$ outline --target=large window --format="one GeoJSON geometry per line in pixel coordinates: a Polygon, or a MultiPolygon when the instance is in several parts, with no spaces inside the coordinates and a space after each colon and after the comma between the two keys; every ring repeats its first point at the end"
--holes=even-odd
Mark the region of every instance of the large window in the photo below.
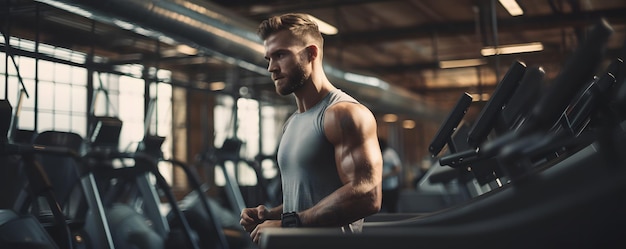
{"type": "MultiPolygon", "coordinates": [[[[86,136],[87,88],[87,71],[83,68],[75,67],[57,63],[53,63],[45,61],[39,61],[39,81],[37,85],[37,101],[38,125],[37,130],[40,132],[50,130],[65,131],[74,132],[82,136],[86,136]]],[[[34,111],[32,108],[28,111],[34,111]]],[[[31,122],[26,122],[25,125],[31,122]]]]}
{"type": "MultiPolygon", "coordinates": [[[[11,38],[9,47],[31,52],[38,52],[67,63],[60,63],[17,55],[12,57],[5,53],[0,53],[0,77],[4,80],[0,92],[0,98],[8,99],[15,111],[21,98],[22,105],[17,128],[39,132],[51,130],[73,132],[84,137],[88,136],[87,117],[92,113],[97,116],[112,116],[120,118],[123,122],[119,146],[120,151],[134,151],[144,135],[145,102],[146,96],[145,81],[142,74],[147,73],[156,75],[160,83],[150,83],[150,95],[146,98],[155,100],[155,111],[151,119],[151,134],[167,137],[164,148],[166,157],[171,156],[171,115],[172,88],[169,82],[170,73],[165,70],[145,69],[140,65],[129,65],[119,66],[116,73],[107,73],[95,72],[90,76],[88,69],[79,65],[85,64],[86,54],[18,38],[11,38]],[[93,110],[88,110],[88,86],[90,79],[93,83],[94,95],[93,110]],[[23,88],[29,95],[21,94],[23,88]],[[20,81],[21,76],[24,88],[20,81]]],[[[5,38],[0,37],[0,43],[6,44],[5,38]]]]}
{"type": "MultiPolygon", "coordinates": [[[[115,68],[115,72],[98,72],[87,68],[86,55],[82,53],[18,38],[11,38],[9,48],[15,48],[35,54],[43,54],[47,57],[32,58],[25,56],[14,56],[15,66],[12,58],[5,53],[0,53],[0,78],[4,79],[4,87],[0,87],[0,98],[8,99],[15,108],[17,104],[22,88],[18,75],[20,75],[29,97],[22,98],[22,107],[17,128],[39,132],[50,130],[73,132],[85,138],[89,135],[88,119],[89,115],[119,117],[123,124],[118,146],[119,151],[134,152],[146,133],[145,124],[149,125],[149,134],[166,138],[162,148],[164,158],[169,159],[173,157],[172,139],[172,98],[171,73],[164,69],[146,68],[142,65],[122,65],[115,68]],[[147,108],[145,104],[154,102],[154,109],[146,123],[147,108]],[[146,78],[153,79],[157,82],[146,82],[146,78]],[[49,57],[56,58],[55,62],[49,61],[49,57]]],[[[228,95],[217,96],[217,104],[214,109],[215,147],[221,147],[225,139],[236,137],[244,142],[240,155],[242,159],[236,167],[231,163],[226,166],[236,177],[239,184],[245,186],[253,186],[257,184],[257,174],[248,162],[256,160],[262,155],[270,159],[275,152],[283,122],[290,113],[289,108],[265,104],[249,98],[234,98],[228,95]]],[[[263,177],[273,179],[278,173],[275,161],[266,159],[261,162],[263,177]]],[[[158,165],[166,179],[177,184],[171,165],[158,165]]],[[[216,181],[219,186],[224,184],[223,172],[216,172],[216,181]]],[[[96,57],[93,61],[102,62],[104,58],[96,57]]],[[[7,44],[1,37],[0,43],[7,44]]]]}
{"type": "MultiPolygon", "coordinates": [[[[248,159],[253,159],[255,155],[254,153],[258,151],[258,145],[249,142],[249,138],[245,136],[256,131],[256,135],[252,135],[258,137],[258,112],[254,112],[255,101],[241,98],[237,100],[227,95],[217,96],[217,104],[214,109],[214,120],[215,134],[214,147],[221,148],[225,140],[231,138],[235,137],[243,142],[241,150],[239,154],[241,160],[237,162],[229,161],[225,162],[223,166],[231,176],[237,175],[232,179],[236,179],[239,185],[246,186],[253,186],[257,184],[256,172],[245,162],[248,159]],[[245,105],[245,110],[239,109],[235,113],[234,109],[245,105]],[[243,131],[247,129],[251,129],[248,131],[243,131]]],[[[215,167],[215,183],[219,186],[225,186],[226,180],[222,167],[215,167]]]]}
{"type": "MultiPolygon", "coordinates": [[[[18,129],[31,130],[39,132],[50,130],[73,132],[85,137],[87,129],[86,125],[87,121],[86,117],[87,73],[85,68],[50,62],[22,56],[15,56],[11,57],[5,53],[1,53],[3,64],[0,74],[5,77],[5,86],[3,90],[4,97],[16,108],[21,100],[22,106],[16,128],[18,129]],[[24,89],[28,94],[20,94],[24,89]],[[23,82],[23,88],[20,82],[20,76],[23,82]]],[[[84,60],[84,54],[43,44],[39,44],[38,48],[40,52],[44,52],[59,59],[74,62],[84,60]]],[[[10,43],[11,47],[33,52],[36,50],[34,41],[15,38],[11,38],[10,43]]],[[[4,37],[0,39],[5,43],[4,37]]]]}
{"type": "MultiPolygon", "coordinates": [[[[239,185],[246,186],[252,186],[257,185],[257,174],[246,161],[258,160],[259,156],[264,156],[268,158],[272,158],[276,151],[281,132],[281,128],[287,116],[290,112],[290,108],[270,105],[263,106],[259,101],[246,98],[237,98],[235,106],[235,99],[230,96],[225,95],[217,97],[217,104],[214,109],[215,115],[214,125],[215,127],[215,146],[220,149],[225,139],[234,137],[234,133],[243,143],[239,156],[243,159],[238,164],[236,168],[232,162],[228,162],[224,165],[230,174],[237,174],[237,178],[239,185]],[[237,116],[235,121],[235,107],[237,116]]],[[[278,174],[277,165],[272,159],[266,159],[260,161],[262,177],[269,179],[273,178],[278,174]]],[[[222,186],[226,183],[221,167],[216,167],[215,181],[218,186],[222,186]]]]}

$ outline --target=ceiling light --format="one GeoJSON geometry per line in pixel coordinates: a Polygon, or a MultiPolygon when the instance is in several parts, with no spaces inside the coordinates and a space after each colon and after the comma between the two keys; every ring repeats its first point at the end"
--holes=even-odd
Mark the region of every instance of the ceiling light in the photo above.
{"type": "Polygon", "coordinates": [[[318,27],[320,32],[327,35],[334,35],[338,33],[338,32],[337,28],[315,17],[311,15],[308,15],[309,18],[313,21],[317,23],[318,27]]]}
{"type": "Polygon", "coordinates": [[[543,51],[543,46],[541,42],[532,42],[534,43],[517,44],[500,46],[496,48],[492,47],[486,47],[480,50],[483,56],[489,56],[501,54],[512,54],[530,52],[543,51]]]}
{"type": "Polygon", "coordinates": [[[440,61],[439,63],[439,67],[443,69],[454,68],[470,67],[482,65],[486,64],[486,61],[483,59],[464,59],[460,60],[456,60],[440,61]]]}
{"type": "Polygon", "coordinates": [[[180,45],[176,46],[176,50],[181,53],[188,55],[196,55],[198,54],[198,50],[197,49],[192,47],[185,44],[178,44],[180,45]]]}
{"type": "Polygon", "coordinates": [[[226,82],[212,82],[210,83],[209,84],[209,89],[213,91],[219,91],[225,89],[226,84],[224,83],[226,82]]]}
{"type": "Polygon", "coordinates": [[[388,123],[392,123],[397,121],[398,119],[397,115],[393,114],[385,114],[383,117],[383,121],[388,123]]]}
{"type": "Polygon", "coordinates": [[[499,1],[501,4],[508,12],[511,16],[516,16],[523,15],[523,11],[519,5],[516,1],[517,0],[499,0],[499,1]]]}
{"type": "Polygon", "coordinates": [[[416,124],[415,121],[411,120],[404,120],[402,123],[402,127],[405,129],[411,129],[415,128],[416,124]]]}

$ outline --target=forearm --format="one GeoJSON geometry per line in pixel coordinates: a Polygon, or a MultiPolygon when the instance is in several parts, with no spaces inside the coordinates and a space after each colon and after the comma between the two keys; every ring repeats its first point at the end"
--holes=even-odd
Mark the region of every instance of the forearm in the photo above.
{"type": "Polygon", "coordinates": [[[380,185],[365,187],[362,186],[356,187],[349,184],[340,188],[311,208],[301,212],[299,214],[303,226],[314,227],[321,227],[342,226],[378,212],[380,208],[381,196],[381,192],[380,185]]]}

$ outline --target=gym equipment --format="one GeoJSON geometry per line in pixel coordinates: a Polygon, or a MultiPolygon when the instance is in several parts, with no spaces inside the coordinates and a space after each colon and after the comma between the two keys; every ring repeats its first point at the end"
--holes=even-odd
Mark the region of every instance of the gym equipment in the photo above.
{"type": "MultiPolygon", "coordinates": [[[[488,139],[488,135],[491,133],[499,136],[515,128],[517,124],[522,121],[529,111],[529,103],[533,103],[533,95],[539,92],[540,84],[545,73],[540,67],[532,67],[527,69],[523,76],[519,81],[519,86],[512,93],[511,90],[515,85],[512,80],[508,80],[508,91],[498,91],[488,103],[489,109],[483,109],[480,114],[471,131],[474,140],[483,142],[488,139]],[[506,94],[505,98],[498,94],[506,94]],[[492,120],[488,123],[482,120],[492,120]],[[507,103],[503,99],[508,99],[507,103]]],[[[441,165],[462,169],[470,168],[479,185],[484,185],[497,180],[501,183],[491,187],[499,187],[506,176],[500,168],[497,161],[491,157],[482,157],[479,153],[481,149],[480,146],[467,146],[469,149],[441,157],[439,161],[441,165]]],[[[515,69],[515,64],[513,64],[510,71],[515,69]]],[[[468,134],[468,142],[470,134],[468,134]]]]}
{"type": "MultiPolygon", "coordinates": [[[[16,186],[20,186],[17,170],[19,167],[19,159],[9,158],[13,155],[18,154],[19,150],[9,142],[8,134],[11,127],[13,112],[12,105],[6,100],[0,100],[0,120],[4,121],[0,123],[0,155],[3,181],[3,185],[9,188],[3,188],[2,195],[3,206],[0,212],[0,248],[41,248],[58,249],[57,244],[33,215],[29,214],[19,214],[14,210],[10,208],[15,200],[16,186]]],[[[28,171],[35,174],[42,172],[35,169],[28,171]]],[[[31,185],[32,192],[36,191],[35,186],[31,185]]],[[[63,244],[71,247],[71,243],[65,240],[67,244],[63,244]]],[[[45,179],[45,176],[38,176],[39,179],[45,179]]],[[[34,176],[32,173],[28,175],[34,176]]]]}
{"type": "MultiPolygon", "coordinates": [[[[502,177],[499,168],[494,160],[481,160],[480,164],[474,163],[479,150],[479,144],[485,141],[490,133],[495,130],[503,130],[502,125],[497,125],[502,122],[501,117],[503,110],[514,93],[518,91],[519,86],[527,73],[526,65],[520,61],[516,61],[511,64],[505,76],[495,89],[494,93],[490,99],[482,109],[477,119],[469,130],[459,130],[453,134],[450,132],[437,134],[430,147],[431,155],[436,156],[439,150],[432,150],[432,144],[443,139],[439,136],[444,136],[448,137],[449,154],[440,158],[439,163],[443,166],[449,166],[454,169],[441,172],[430,177],[432,179],[443,182],[450,181],[456,178],[463,183],[467,193],[472,197],[478,196],[484,192],[482,185],[490,183],[502,177]],[[472,182],[474,178],[477,182],[477,186],[472,182]]],[[[452,120],[447,120],[441,127],[457,127],[462,119],[465,113],[454,110],[450,116],[456,116],[454,122],[449,122],[452,120]]],[[[496,184],[488,188],[497,188],[502,184],[496,184]]]]}
{"type": "Polygon", "coordinates": [[[2,234],[2,238],[0,240],[0,248],[42,249],[57,249],[59,248],[47,232],[41,225],[34,216],[29,215],[23,216],[18,216],[13,210],[1,209],[0,212],[0,234],[2,234]]]}
{"type": "MultiPolygon", "coordinates": [[[[429,151],[433,157],[436,157],[447,144],[448,149],[448,153],[457,153],[459,150],[464,151],[469,149],[466,142],[461,140],[465,140],[468,130],[466,125],[461,125],[464,116],[472,103],[472,96],[467,93],[463,93],[449,114],[440,127],[429,146],[429,151]]],[[[461,187],[463,199],[467,199],[475,195],[474,191],[468,185],[472,178],[471,173],[461,169],[450,168],[443,170],[439,170],[435,173],[427,172],[427,178],[429,182],[434,184],[439,183],[446,187],[455,180],[458,180],[458,183],[461,187]]],[[[436,170],[432,168],[430,171],[436,170]]],[[[432,167],[436,167],[434,164],[432,167]]]]}
{"type": "MultiPolygon", "coordinates": [[[[201,185],[197,173],[191,170],[190,166],[182,162],[175,160],[163,158],[163,154],[160,147],[166,138],[153,135],[146,135],[144,139],[139,147],[139,151],[147,154],[157,161],[169,162],[175,167],[182,169],[193,192],[188,195],[178,204],[184,216],[189,222],[189,229],[203,235],[198,237],[198,243],[201,248],[216,248],[229,249],[229,242],[224,234],[222,225],[219,219],[216,215],[216,205],[212,206],[201,185]]],[[[176,224],[180,226],[179,222],[172,212],[167,215],[170,224],[176,224]]]]}
{"type": "Polygon", "coordinates": [[[119,221],[111,226],[111,230],[123,230],[129,228],[124,226],[125,222],[120,216],[139,216],[136,219],[148,222],[149,226],[135,226],[126,233],[113,233],[113,240],[116,248],[133,248],[137,246],[149,246],[147,248],[153,248],[155,244],[166,249],[168,244],[180,248],[199,248],[182,213],[179,208],[172,192],[163,176],[158,173],[156,161],[149,156],[141,153],[111,153],[97,155],[98,160],[94,165],[94,172],[100,189],[103,193],[103,203],[107,209],[107,219],[119,221]],[[160,211],[160,194],[163,194],[178,221],[182,224],[182,238],[178,238],[170,228],[170,225],[160,211]],[[117,168],[107,167],[108,160],[129,159],[133,161],[133,165],[127,165],[117,168]],[[132,212],[127,208],[122,208],[117,205],[124,205],[132,207],[132,212]],[[129,234],[136,234],[139,236],[133,236],[129,234]]]}
{"type": "Polygon", "coordinates": [[[542,172],[539,179],[513,188],[509,187],[477,197],[470,203],[435,213],[401,221],[391,222],[369,222],[361,234],[343,234],[332,229],[314,228],[284,229],[275,229],[267,232],[261,239],[260,247],[264,249],[293,248],[387,248],[392,244],[394,248],[478,248],[506,246],[508,248],[621,248],[625,246],[619,227],[626,221],[623,211],[626,205],[622,197],[626,192],[625,180],[626,173],[623,167],[615,167],[615,163],[624,166],[624,162],[606,161],[602,153],[597,152],[593,146],[542,172]]]}
{"type": "MultiPolygon", "coordinates": [[[[218,217],[202,189],[196,174],[184,163],[174,160],[164,159],[161,146],[165,138],[151,134],[146,130],[136,152],[124,153],[117,151],[117,141],[109,138],[117,138],[122,125],[121,121],[108,118],[104,119],[100,118],[91,140],[93,148],[89,155],[97,159],[93,166],[100,188],[103,193],[103,201],[107,207],[107,216],[111,222],[111,226],[125,231],[113,233],[116,248],[134,248],[133,246],[144,248],[217,248],[228,249],[231,241],[227,241],[218,217]],[[175,167],[181,168],[185,174],[193,192],[179,203],[175,198],[169,186],[159,171],[157,165],[159,161],[171,163],[175,167]],[[128,219],[137,220],[149,220],[151,225],[147,226],[134,224],[131,228],[125,225],[128,219]],[[166,215],[161,212],[160,195],[164,195],[170,210],[166,215]],[[112,161],[130,159],[133,163],[126,163],[119,167],[112,166],[112,161]],[[108,139],[98,139],[105,135],[108,139]]],[[[146,117],[145,127],[150,127],[149,121],[154,108],[149,108],[146,117]]]]}
{"type": "Polygon", "coordinates": [[[234,138],[227,138],[219,149],[216,149],[215,154],[216,158],[215,163],[216,166],[221,167],[226,182],[225,189],[226,194],[230,204],[231,209],[235,212],[239,212],[245,208],[246,208],[245,202],[242,196],[237,179],[236,179],[235,175],[231,174],[226,167],[225,162],[230,161],[237,164],[240,159],[239,155],[241,147],[243,143],[240,139],[234,138]]]}
{"type": "Polygon", "coordinates": [[[526,71],[526,65],[519,61],[512,62],[512,64],[506,74],[497,86],[492,96],[485,106],[482,109],[477,119],[468,134],[467,141],[469,145],[475,148],[485,141],[489,132],[493,129],[496,119],[501,111],[518,87],[520,81],[526,71]]]}
{"type": "MultiPolygon", "coordinates": [[[[13,240],[10,247],[22,248],[40,245],[36,242],[45,242],[45,246],[67,248],[82,247],[87,238],[83,236],[83,227],[75,225],[62,208],[58,195],[66,193],[61,192],[60,186],[53,186],[54,178],[50,178],[40,158],[50,156],[70,157],[78,161],[78,150],[72,150],[71,148],[45,145],[34,145],[39,134],[35,131],[24,131],[17,129],[23,98],[29,96],[22,80],[19,68],[12,53],[7,48],[7,53],[10,57],[16,70],[17,77],[21,87],[17,107],[14,114],[8,101],[3,101],[2,106],[4,121],[0,141],[2,145],[1,152],[3,159],[9,156],[11,160],[3,160],[3,170],[10,169],[14,171],[2,176],[12,178],[2,183],[10,184],[9,188],[3,189],[9,194],[17,194],[5,199],[19,215],[28,215],[18,218],[29,224],[24,223],[24,235],[20,231],[6,232],[22,240],[13,240]],[[35,220],[46,230],[54,242],[48,241],[38,233],[41,229],[33,226],[35,220]],[[27,242],[31,240],[36,241],[33,243],[27,242]],[[28,235],[29,231],[34,233],[28,235]]],[[[5,226],[4,229],[18,228],[23,223],[17,222],[6,223],[11,225],[5,226]]],[[[101,245],[108,245],[107,241],[101,241],[95,240],[101,245]]],[[[4,33],[5,40],[9,39],[8,35],[4,33]]]]}
{"type": "Polygon", "coordinates": [[[542,84],[545,74],[543,67],[533,66],[528,68],[522,79],[520,81],[520,85],[511,97],[511,98],[507,103],[503,111],[502,109],[500,123],[506,127],[500,129],[500,133],[503,133],[502,129],[507,130],[514,130],[525,118],[530,110],[529,105],[532,106],[532,104],[537,102],[543,88],[542,84]]]}
{"type": "MultiPolygon", "coordinates": [[[[205,191],[201,185],[197,172],[193,170],[191,166],[176,160],[164,158],[161,148],[165,138],[157,135],[151,135],[146,131],[144,138],[138,147],[138,152],[147,154],[157,161],[170,163],[173,167],[182,169],[187,179],[187,181],[192,191],[179,202],[180,208],[185,217],[189,222],[190,229],[198,234],[198,243],[201,248],[220,248],[224,249],[233,248],[250,248],[251,242],[247,234],[239,224],[239,217],[223,208],[217,203],[206,196],[205,191]],[[229,230],[229,236],[226,236],[224,230],[229,230]]],[[[223,165],[224,160],[237,160],[240,147],[242,143],[239,139],[227,139],[222,147],[215,152],[215,159],[223,165]]],[[[227,189],[230,193],[229,200],[237,200],[237,196],[242,203],[243,202],[239,188],[236,182],[230,182],[227,189]]],[[[167,216],[169,223],[172,224],[172,229],[181,227],[177,217],[171,212],[167,216]]],[[[146,120],[152,120],[149,118],[154,109],[150,108],[146,120]]],[[[149,122],[144,125],[150,127],[149,122]]],[[[238,201],[230,204],[236,205],[238,201]]],[[[236,179],[226,179],[232,181],[236,179]]]]}
{"type": "MultiPolygon", "coordinates": [[[[159,192],[151,182],[153,160],[147,156],[131,153],[122,153],[118,151],[119,136],[123,122],[115,117],[94,117],[95,123],[89,137],[89,149],[85,156],[89,161],[89,167],[94,176],[97,192],[101,193],[101,201],[106,211],[106,220],[115,222],[109,224],[112,231],[118,231],[111,233],[113,243],[115,248],[163,248],[169,235],[169,226],[160,212],[159,192]],[[141,223],[127,226],[127,220],[141,220],[141,223]],[[133,164],[129,165],[123,160],[131,160],[133,164]],[[116,166],[115,163],[121,163],[121,166],[116,166]],[[133,188],[129,189],[132,184],[133,188]]],[[[163,185],[165,181],[161,175],[154,175],[158,184],[163,185]]],[[[169,199],[173,197],[171,190],[167,189],[162,191],[169,199]]]]}
{"type": "Polygon", "coordinates": [[[429,151],[433,157],[439,154],[446,144],[453,147],[450,149],[456,152],[456,148],[453,146],[455,145],[450,142],[454,132],[462,120],[467,111],[471,104],[472,100],[472,96],[467,93],[462,93],[452,110],[442,124],[431,142],[429,146],[429,151]]]}

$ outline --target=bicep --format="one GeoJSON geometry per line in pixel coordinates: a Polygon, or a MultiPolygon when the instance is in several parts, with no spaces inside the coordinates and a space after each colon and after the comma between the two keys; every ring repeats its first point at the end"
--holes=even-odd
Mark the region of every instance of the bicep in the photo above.
{"type": "Polygon", "coordinates": [[[365,185],[378,184],[382,177],[382,158],[378,143],[377,135],[376,122],[374,117],[369,110],[359,104],[349,103],[339,103],[328,109],[324,122],[325,132],[328,139],[335,147],[335,159],[337,166],[337,170],[342,181],[345,184],[351,183],[357,185],[365,185]]]}

